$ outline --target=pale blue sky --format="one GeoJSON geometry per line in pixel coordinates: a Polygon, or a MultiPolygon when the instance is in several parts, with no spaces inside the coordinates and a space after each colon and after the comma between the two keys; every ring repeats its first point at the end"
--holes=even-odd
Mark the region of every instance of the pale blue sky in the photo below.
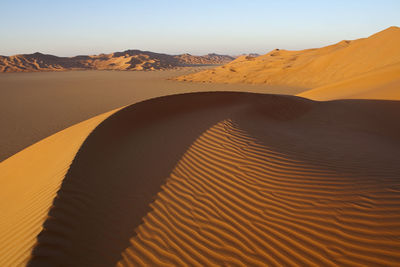
{"type": "Polygon", "coordinates": [[[136,49],[175,54],[181,53],[202,54],[213,52],[227,54],[237,54],[254,52],[265,53],[275,48],[288,49],[299,49],[324,46],[345,39],[354,39],[367,36],[391,26],[400,26],[400,0],[394,0],[301,1],[221,0],[184,1],[164,0],[116,0],[112,1],[96,0],[0,0],[0,55],[38,52],[67,56],[82,54],[93,54],[136,49]]]}

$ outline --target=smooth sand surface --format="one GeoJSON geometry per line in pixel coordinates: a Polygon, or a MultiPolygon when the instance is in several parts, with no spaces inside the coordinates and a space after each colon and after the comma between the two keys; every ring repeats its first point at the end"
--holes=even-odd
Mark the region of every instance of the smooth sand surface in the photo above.
{"type": "Polygon", "coordinates": [[[316,49],[308,49],[299,51],[275,50],[265,55],[257,57],[241,57],[223,66],[207,70],[197,73],[181,76],[175,79],[182,81],[186,81],[220,83],[250,83],[293,86],[307,88],[314,88],[345,80],[387,66],[400,63],[400,27],[391,27],[369,37],[350,41],[345,40],[336,44],[316,49]]]}
{"type": "Polygon", "coordinates": [[[0,183],[1,187],[0,200],[0,266],[22,266],[26,264],[37,237],[41,230],[55,196],[70,165],[82,143],[89,134],[98,124],[116,111],[115,110],[95,117],[66,129],[31,146],[0,163],[0,183]]]}
{"type": "Polygon", "coordinates": [[[143,72],[93,71],[81,71],[34,73],[20,73],[0,74],[0,162],[26,147],[48,136],[75,124],[110,110],[151,98],[170,94],[199,91],[242,91],[287,94],[295,94],[305,91],[293,88],[261,85],[250,86],[217,84],[215,85],[191,84],[167,80],[167,78],[201,70],[207,67],[195,67],[178,70],[143,72]]]}
{"type": "MultiPolygon", "coordinates": [[[[208,266],[212,265],[271,266],[395,266],[400,262],[400,128],[396,118],[400,111],[400,102],[380,100],[348,100],[317,102],[300,97],[226,92],[189,94],[157,98],[127,107],[109,117],[94,130],[78,151],[64,179],[33,251],[29,266],[208,266]]],[[[30,223],[21,223],[25,228],[18,230],[17,243],[32,238],[30,223]]],[[[44,189],[36,197],[40,199],[52,199],[55,190],[46,190],[47,185],[39,183],[44,189]]],[[[40,208],[27,208],[24,212],[28,221],[38,216],[40,208]]],[[[26,249],[14,253],[14,259],[27,260],[26,249]]],[[[48,168],[64,170],[70,158],[48,168]]],[[[24,168],[25,161],[17,166],[24,168]]]]}
{"type": "Polygon", "coordinates": [[[353,78],[342,81],[313,89],[297,94],[300,96],[315,100],[351,99],[377,99],[396,100],[400,100],[400,63],[381,68],[381,69],[357,76],[353,78]]]}

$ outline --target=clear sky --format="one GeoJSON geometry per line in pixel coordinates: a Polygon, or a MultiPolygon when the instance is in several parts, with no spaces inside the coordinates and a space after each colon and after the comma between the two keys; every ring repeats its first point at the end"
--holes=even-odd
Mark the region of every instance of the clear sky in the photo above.
{"type": "Polygon", "coordinates": [[[66,56],[115,52],[130,49],[137,49],[174,54],[182,53],[201,54],[213,52],[233,55],[252,52],[265,53],[275,48],[288,49],[299,49],[324,46],[345,39],[353,39],[365,37],[391,26],[400,26],[400,0],[318,0],[313,1],[247,0],[131,0],[0,0],[0,55],[7,55],[37,52],[66,56]]]}

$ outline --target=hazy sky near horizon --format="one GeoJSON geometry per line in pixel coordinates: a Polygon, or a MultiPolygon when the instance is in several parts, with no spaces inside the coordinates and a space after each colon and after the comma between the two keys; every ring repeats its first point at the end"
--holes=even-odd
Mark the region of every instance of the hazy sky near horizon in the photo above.
{"type": "Polygon", "coordinates": [[[237,55],[243,53],[265,53],[275,48],[288,49],[301,49],[328,45],[344,39],[354,39],[365,37],[391,26],[400,26],[400,0],[357,0],[315,1],[223,0],[182,1],[166,0],[108,0],[0,0],[0,55],[8,55],[38,52],[63,56],[70,56],[82,54],[94,54],[136,49],[173,54],[187,53],[196,54],[216,53],[237,55]]]}

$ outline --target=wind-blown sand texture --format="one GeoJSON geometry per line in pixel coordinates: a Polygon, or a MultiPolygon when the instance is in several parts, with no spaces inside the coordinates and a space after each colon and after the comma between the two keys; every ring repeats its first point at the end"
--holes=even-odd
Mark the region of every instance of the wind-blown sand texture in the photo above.
{"type": "MultiPolygon", "coordinates": [[[[340,82],[364,74],[368,75],[369,72],[377,71],[395,64],[400,64],[400,27],[391,27],[366,38],[350,41],[345,40],[336,44],[316,49],[308,49],[299,51],[277,50],[272,51],[265,55],[257,57],[249,57],[243,56],[223,66],[192,74],[185,75],[175,78],[182,81],[225,83],[249,83],[279,85],[287,85],[306,88],[315,88],[323,86],[328,86],[333,83],[340,82]]],[[[395,78],[399,84],[400,76],[398,72],[395,78]]],[[[366,90],[371,89],[366,85],[366,90]]],[[[350,96],[352,93],[344,94],[350,96]]],[[[351,87],[346,89],[351,91],[351,87]]]]}
{"type": "MultiPolygon", "coordinates": [[[[118,111],[98,125],[81,146],[65,176],[33,250],[29,266],[158,266],[179,265],[204,266],[208,265],[275,266],[397,266],[400,260],[400,127],[396,119],[400,111],[400,102],[383,100],[347,100],[319,102],[292,96],[242,93],[216,92],[177,95],[157,98],[135,104],[118,111]]],[[[10,249],[19,242],[33,239],[31,224],[23,222],[1,233],[20,232],[5,248],[10,249]]],[[[28,248],[14,251],[13,261],[24,262],[29,257],[28,248]]],[[[36,196],[41,199],[52,199],[55,189],[47,190],[47,184],[38,183],[44,190],[36,196]]],[[[50,168],[62,174],[72,157],[68,157],[50,168]]],[[[26,208],[23,215],[30,219],[39,216],[39,208],[26,208]]],[[[0,262],[10,263],[7,253],[0,253],[0,262]]],[[[4,197],[1,203],[10,202],[15,196],[11,194],[4,197]]],[[[14,166],[24,170],[24,161],[14,166]]],[[[28,149],[17,154],[22,157],[28,149]]]]}
{"type": "Polygon", "coordinates": [[[233,57],[226,55],[210,54],[202,56],[194,56],[189,54],[173,55],[137,50],[126,50],[126,51],[107,54],[93,55],[84,55],[72,57],[61,57],[39,53],[8,56],[0,56],[0,72],[29,72],[52,71],[81,70],[149,70],[168,69],[172,68],[196,65],[207,65],[224,64],[234,59],[233,57]]]}

